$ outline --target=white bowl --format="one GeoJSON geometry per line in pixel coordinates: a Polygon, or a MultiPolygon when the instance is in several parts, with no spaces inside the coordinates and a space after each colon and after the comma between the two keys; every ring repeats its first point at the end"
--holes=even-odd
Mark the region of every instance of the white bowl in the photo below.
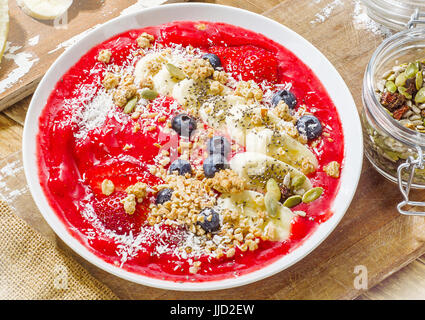
{"type": "Polygon", "coordinates": [[[231,7],[208,4],[174,4],[147,9],[114,19],[89,33],[65,52],[60,57],[50,68],[39,85],[32,99],[25,122],[23,142],[23,157],[25,173],[32,195],[42,215],[59,237],[77,253],[98,267],[119,277],[141,284],[164,289],[177,290],[199,291],[223,289],[247,284],[275,274],[287,268],[303,258],[319,245],[337,225],[346,212],[356,189],[361,170],[363,150],[361,126],[353,98],[340,75],[327,59],[312,45],[297,33],[270,19],[247,11],[231,7]],[[340,189],[332,206],[333,216],[319,227],[305,242],[293,251],[259,270],[234,278],[216,281],[192,283],[180,283],[152,278],[127,271],[106,262],[91,252],[72,236],[64,224],[50,206],[40,184],[38,173],[36,150],[39,117],[52,90],[63,74],[72,66],[91,48],[117,34],[133,29],[180,20],[199,20],[223,22],[249,29],[262,34],[286,47],[298,56],[305,64],[309,66],[322,82],[336,106],[342,123],[345,147],[345,163],[341,174],[340,189]]]}

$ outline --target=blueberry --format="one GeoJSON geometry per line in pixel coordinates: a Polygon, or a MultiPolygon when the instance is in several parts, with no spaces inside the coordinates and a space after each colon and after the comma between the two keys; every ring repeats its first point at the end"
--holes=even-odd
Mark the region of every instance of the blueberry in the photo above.
{"type": "Polygon", "coordinates": [[[202,222],[198,222],[198,223],[204,231],[208,232],[212,232],[216,231],[220,229],[220,221],[218,213],[211,208],[204,208],[199,214],[204,217],[204,221],[202,222]]]}
{"type": "Polygon", "coordinates": [[[315,116],[311,115],[304,115],[297,121],[296,126],[299,133],[306,136],[308,140],[311,140],[316,138],[320,136],[322,132],[322,126],[320,122],[315,116]]]}
{"type": "Polygon", "coordinates": [[[207,148],[208,152],[210,155],[215,154],[219,154],[225,157],[227,157],[230,151],[230,144],[228,140],[225,137],[221,136],[215,136],[208,140],[207,144],[207,148]]]}
{"type": "Polygon", "coordinates": [[[225,158],[220,154],[213,154],[206,159],[204,160],[203,167],[205,177],[210,178],[214,177],[215,173],[219,171],[224,169],[228,169],[230,167],[229,164],[225,158]]]}
{"type": "Polygon", "coordinates": [[[189,162],[185,160],[181,159],[176,159],[178,160],[173,161],[169,168],[169,172],[171,173],[175,171],[177,171],[179,175],[184,175],[187,173],[191,174],[192,172],[192,168],[189,162]]]}
{"type": "Polygon", "coordinates": [[[161,189],[157,194],[155,202],[158,206],[158,204],[162,204],[168,201],[170,201],[172,196],[173,190],[168,188],[163,188],[165,189],[161,189]]]}
{"type": "Polygon", "coordinates": [[[277,92],[276,92],[272,99],[272,105],[275,106],[282,100],[287,104],[290,109],[294,109],[297,103],[297,100],[295,96],[291,91],[287,90],[281,90],[277,92]]]}
{"type": "Polygon", "coordinates": [[[208,59],[211,65],[214,69],[216,69],[222,66],[220,58],[216,55],[211,53],[209,53],[202,56],[203,59],[208,59]]]}
{"type": "Polygon", "coordinates": [[[181,136],[188,138],[190,138],[191,134],[196,130],[197,126],[195,119],[190,116],[182,113],[177,115],[172,119],[172,128],[181,136]]]}

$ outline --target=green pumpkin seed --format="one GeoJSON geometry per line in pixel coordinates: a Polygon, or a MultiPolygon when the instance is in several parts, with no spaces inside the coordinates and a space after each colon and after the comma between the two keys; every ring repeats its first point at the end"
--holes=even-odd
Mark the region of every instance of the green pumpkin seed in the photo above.
{"type": "Polygon", "coordinates": [[[392,117],[393,117],[393,113],[388,110],[389,109],[384,108],[385,111],[392,117]]]}
{"type": "Polygon", "coordinates": [[[425,101],[425,87],[422,87],[416,94],[415,98],[415,102],[418,103],[424,103],[425,101]]]}
{"type": "Polygon", "coordinates": [[[419,69],[416,63],[409,63],[408,67],[406,68],[405,73],[407,77],[407,78],[411,78],[415,77],[419,69]]]}
{"type": "Polygon", "coordinates": [[[299,187],[304,184],[304,183],[306,179],[306,177],[301,175],[297,176],[296,176],[292,178],[291,182],[291,186],[296,189],[298,187],[299,187]]]}
{"type": "Polygon", "coordinates": [[[124,108],[123,112],[127,114],[131,113],[134,109],[136,105],[138,100],[137,97],[134,97],[128,101],[124,108]]]}
{"type": "Polygon", "coordinates": [[[412,99],[412,95],[408,93],[406,88],[404,87],[398,87],[398,90],[400,94],[404,95],[407,99],[411,100],[412,99]]]}
{"type": "Polygon", "coordinates": [[[184,72],[181,69],[170,63],[168,63],[167,62],[166,67],[171,76],[179,80],[183,80],[186,76],[184,72]]]}
{"type": "Polygon", "coordinates": [[[386,81],[386,84],[385,85],[387,89],[390,93],[395,93],[397,91],[397,87],[393,81],[386,81]]]}
{"type": "Polygon", "coordinates": [[[289,208],[291,208],[301,203],[302,199],[302,197],[298,195],[294,195],[286,199],[283,205],[289,208]]]}
{"type": "Polygon", "coordinates": [[[271,194],[272,197],[277,201],[279,201],[281,198],[281,192],[278,183],[272,178],[268,180],[266,186],[267,194],[271,194]]]}
{"type": "Polygon", "coordinates": [[[422,71],[419,71],[416,75],[416,81],[415,79],[416,89],[418,90],[422,87],[423,81],[423,76],[422,71]]]}
{"type": "Polygon", "coordinates": [[[279,206],[278,201],[274,198],[272,193],[267,192],[264,198],[264,205],[265,203],[266,210],[269,216],[274,217],[277,215],[278,207],[279,206]]]}
{"type": "Polygon", "coordinates": [[[395,85],[398,87],[403,87],[405,84],[407,80],[407,77],[405,73],[401,73],[396,77],[395,81],[395,85]]]}
{"type": "Polygon", "coordinates": [[[141,93],[141,95],[144,99],[149,100],[154,100],[158,95],[158,93],[154,90],[149,89],[145,88],[141,93]]]}
{"type": "Polygon", "coordinates": [[[302,200],[305,203],[309,203],[319,198],[323,192],[323,188],[319,187],[315,187],[317,188],[313,188],[308,191],[303,195],[302,200]]]}
{"type": "Polygon", "coordinates": [[[391,74],[386,80],[390,81],[394,81],[396,78],[395,74],[391,74]]]}

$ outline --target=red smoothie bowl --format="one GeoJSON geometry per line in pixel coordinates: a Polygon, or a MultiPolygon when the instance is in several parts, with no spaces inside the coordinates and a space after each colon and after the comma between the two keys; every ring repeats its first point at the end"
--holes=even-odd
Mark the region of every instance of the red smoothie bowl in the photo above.
{"type": "MultiPolygon", "coordinates": [[[[250,283],[280,272],[300,260],[317,247],[335,228],[347,210],[356,189],[361,170],[363,153],[361,127],[354,101],[342,78],[326,58],[306,40],[291,30],[265,17],[243,10],[224,6],[205,4],[174,4],[148,9],[114,19],[90,32],[62,54],[45,75],[34,95],[27,116],[24,130],[23,153],[25,173],[33,197],[45,219],[60,238],[78,254],[102,269],[130,281],[163,289],[195,291],[225,289],[250,283]],[[158,151],[154,148],[159,139],[156,130],[162,126],[159,121],[147,120],[142,125],[142,135],[133,130],[135,122],[127,114],[120,114],[120,107],[114,106],[118,113],[101,119],[103,125],[91,129],[108,100],[102,95],[89,95],[101,89],[102,77],[113,68],[99,58],[102,51],[110,49],[112,56],[105,59],[117,65],[126,65],[125,57],[137,49],[137,40],[144,33],[150,34],[142,41],[155,41],[154,48],[172,46],[174,51],[191,45],[201,55],[212,52],[221,58],[225,71],[234,73],[236,81],[254,80],[261,84],[265,100],[269,94],[270,83],[277,83],[294,93],[300,104],[305,105],[308,114],[313,113],[321,122],[326,136],[317,143],[309,142],[306,146],[311,149],[318,161],[316,172],[307,175],[313,186],[325,191],[318,201],[298,205],[295,209],[308,215],[293,218],[289,235],[284,241],[258,241],[253,251],[236,249],[236,253],[222,259],[198,258],[202,262],[199,273],[193,271],[192,258],[155,254],[164,248],[162,241],[170,241],[166,229],[161,229],[158,234],[167,233],[166,240],[157,236],[139,238],[129,226],[152,230],[156,230],[154,225],[144,227],[145,218],[138,218],[137,212],[148,212],[155,203],[155,199],[147,197],[137,205],[135,214],[130,218],[120,211],[111,219],[101,220],[114,228],[118,223],[120,232],[97,233],[93,217],[83,209],[84,203],[105,216],[107,209],[122,201],[119,190],[110,198],[101,197],[92,201],[96,186],[79,184],[85,181],[101,183],[107,172],[116,171],[125,166],[125,173],[115,184],[141,181],[154,184],[159,182],[156,176],[148,177],[148,166],[158,151]],[[325,165],[336,161],[342,169],[338,179],[325,174],[325,165]],[[78,114],[78,103],[84,108],[94,99],[99,99],[95,111],[89,114],[78,114]],[[86,120],[87,128],[75,130],[74,117],[86,120]],[[137,242],[128,244],[127,233],[137,242]],[[82,92],[89,96],[86,102],[82,97],[82,92]],[[128,142],[123,152],[122,142],[128,142]]],[[[163,122],[171,121],[173,113],[182,111],[174,99],[161,93],[158,97],[150,98],[149,108],[160,114],[163,122]]],[[[249,150],[243,148],[232,150],[232,157],[249,150]]],[[[168,66],[169,73],[179,77],[178,72],[168,66]]]]}

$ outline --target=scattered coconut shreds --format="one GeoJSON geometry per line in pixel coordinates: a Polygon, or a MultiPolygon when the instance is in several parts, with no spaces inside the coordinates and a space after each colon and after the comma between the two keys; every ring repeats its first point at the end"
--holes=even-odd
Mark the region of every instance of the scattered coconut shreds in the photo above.
{"type": "Polygon", "coordinates": [[[367,30],[373,33],[373,34],[382,36],[386,38],[392,35],[393,33],[390,29],[374,21],[368,16],[366,8],[359,0],[354,1],[353,23],[355,27],[360,30],[367,30]]]}
{"type": "MultiPolygon", "coordinates": [[[[336,8],[340,6],[342,6],[345,4],[340,0],[334,0],[334,1],[325,6],[321,11],[315,14],[315,19],[309,22],[312,24],[321,23],[322,23],[326,21],[331,15],[336,8]]],[[[321,0],[315,0],[314,3],[319,4],[321,0]]]]}
{"type": "Polygon", "coordinates": [[[23,47],[19,46],[11,46],[11,42],[7,42],[4,57],[4,59],[8,60],[12,60],[17,67],[7,74],[6,78],[0,81],[0,93],[2,93],[7,89],[11,87],[25,76],[30,70],[35,63],[39,61],[38,57],[34,57],[32,53],[28,52],[17,52],[23,47]]]}

